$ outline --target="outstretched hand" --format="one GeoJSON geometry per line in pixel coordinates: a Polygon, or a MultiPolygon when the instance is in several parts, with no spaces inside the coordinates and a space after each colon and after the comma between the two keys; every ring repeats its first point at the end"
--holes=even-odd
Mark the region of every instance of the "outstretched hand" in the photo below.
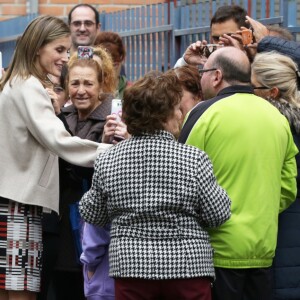
{"type": "Polygon", "coordinates": [[[241,31],[237,31],[236,33],[230,35],[224,34],[219,38],[220,40],[224,45],[225,46],[231,46],[237,48],[241,50],[244,50],[244,47],[242,42],[242,38],[241,31]]]}
{"type": "Polygon", "coordinates": [[[186,50],[183,56],[183,57],[186,62],[187,63],[193,65],[203,65],[207,61],[207,57],[204,56],[204,51],[206,44],[207,46],[207,41],[205,40],[201,41],[198,41],[190,45],[186,50]]]}
{"type": "Polygon", "coordinates": [[[224,43],[225,46],[232,46],[241,50],[244,51],[247,55],[250,61],[252,62],[257,51],[257,43],[252,40],[252,43],[247,44],[245,45],[243,44],[242,33],[243,30],[249,30],[245,27],[241,27],[241,30],[237,31],[236,33],[229,36],[230,35],[224,34],[221,38],[220,36],[220,41],[224,43]]]}
{"type": "Polygon", "coordinates": [[[46,88],[46,90],[51,99],[52,105],[54,109],[56,115],[58,115],[61,111],[60,102],[59,104],[58,95],[53,91],[54,90],[50,88],[46,88]]]}
{"type": "Polygon", "coordinates": [[[261,23],[255,20],[248,16],[246,16],[246,21],[250,24],[253,29],[253,33],[254,37],[256,43],[259,43],[262,38],[268,35],[269,35],[269,31],[267,27],[261,23]]]}

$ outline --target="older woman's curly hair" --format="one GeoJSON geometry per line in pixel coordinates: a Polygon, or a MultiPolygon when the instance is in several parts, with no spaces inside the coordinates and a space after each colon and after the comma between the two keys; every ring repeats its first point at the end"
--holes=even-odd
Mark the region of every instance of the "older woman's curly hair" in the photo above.
{"type": "Polygon", "coordinates": [[[123,101],[122,117],[127,126],[128,132],[133,135],[141,135],[145,133],[153,134],[158,130],[164,130],[164,123],[173,116],[175,106],[180,103],[182,95],[182,88],[178,78],[174,72],[170,72],[163,74],[158,74],[154,72],[150,72],[136,82],[131,86],[125,89],[123,101]]]}
{"type": "Polygon", "coordinates": [[[194,66],[190,65],[179,67],[175,69],[174,70],[180,81],[184,89],[191,93],[197,100],[197,102],[201,100],[202,98],[202,93],[201,82],[200,84],[201,79],[198,68],[194,66]]]}
{"type": "MultiPolygon", "coordinates": [[[[116,87],[115,70],[113,66],[113,62],[111,57],[109,53],[103,48],[101,46],[97,47],[93,47],[94,59],[99,63],[101,71],[103,72],[103,92],[105,93],[109,93],[114,94],[116,91],[116,87]]],[[[68,63],[68,65],[72,64],[74,60],[78,60],[77,53],[76,51],[71,57],[68,63]]]]}

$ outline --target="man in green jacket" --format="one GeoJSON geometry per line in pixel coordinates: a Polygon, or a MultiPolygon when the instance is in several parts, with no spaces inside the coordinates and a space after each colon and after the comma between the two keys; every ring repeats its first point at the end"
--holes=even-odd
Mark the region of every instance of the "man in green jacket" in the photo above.
{"type": "Polygon", "coordinates": [[[296,192],[296,167],[295,156],[298,150],[294,143],[287,120],[281,115],[277,109],[263,99],[254,95],[250,82],[250,64],[248,58],[242,51],[232,47],[225,47],[216,51],[209,57],[202,70],[201,86],[205,101],[201,102],[191,111],[182,129],[179,141],[199,148],[207,153],[212,161],[215,174],[220,185],[226,190],[232,201],[232,217],[217,229],[210,230],[211,242],[214,249],[214,263],[216,270],[216,280],[214,284],[214,300],[257,299],[267,300],[272,299],[271,278],[270,266],[275,252],[278,222],[278,214],[285,209],[295,200],[296,192]]]}

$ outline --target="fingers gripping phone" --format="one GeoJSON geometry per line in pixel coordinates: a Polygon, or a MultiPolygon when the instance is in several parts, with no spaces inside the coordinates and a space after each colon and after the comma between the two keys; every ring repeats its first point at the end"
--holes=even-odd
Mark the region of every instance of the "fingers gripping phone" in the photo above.
{"type": "Polygon", "coordinates": [[[78,46],[77,53],[77,57],[81,59],[92,59],[93,57],[93,48],[88,46],[78,46]]]}
{"type": "MultiPolygon", "coordinates": [[[[120,99],[113,99],[112,101],[111,114],[117,115],[116,116],[116,121],[119,122],[121,121],[121,117],[120,116],[122,112],[122,100],[120,99]]],[[[124,138],[120,136],[114,136],[114,140],[119,141],[123,140],[124,138]]]]}

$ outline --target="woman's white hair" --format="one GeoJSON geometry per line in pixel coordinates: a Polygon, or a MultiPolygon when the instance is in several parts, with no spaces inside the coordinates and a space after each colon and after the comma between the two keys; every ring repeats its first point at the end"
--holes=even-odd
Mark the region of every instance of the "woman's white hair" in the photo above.
{"type": "Polygon", "coordinates": [[[300,75],[297,64],[289,57],[278,53],[279,52],[272,51],[270,52],[266,52],[260,53],[256,55],[252,64],[252,74],[255,75],[257,82],[264,86],[270,88],[277,87],[280,92],[279,99],[274,99],[279,101],[281,99],[293,104],[298,107],[300,107],[300,97],[298,89],[300,80],[300,75]]]}

